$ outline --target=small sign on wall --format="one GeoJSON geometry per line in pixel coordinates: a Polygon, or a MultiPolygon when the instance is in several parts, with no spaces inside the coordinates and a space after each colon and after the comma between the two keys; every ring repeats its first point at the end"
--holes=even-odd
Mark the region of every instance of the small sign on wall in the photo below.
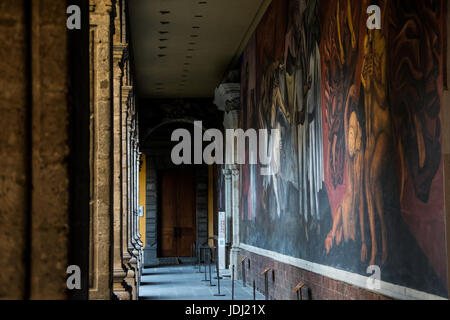
{"type": "Polygon", "coordinates": [[[226,216],[225,212],[219,212],[218,215],[218,255],[219,269],[222,270],[226,269],[225,260],[226,262],[225,255],[225,243],[226,221],[226,216]]]}
{"type": "Polygon", "coordinates": [[[144,215],[144,207],[143,206],[139,206],[139,217],[143,217],[144,215]]]}

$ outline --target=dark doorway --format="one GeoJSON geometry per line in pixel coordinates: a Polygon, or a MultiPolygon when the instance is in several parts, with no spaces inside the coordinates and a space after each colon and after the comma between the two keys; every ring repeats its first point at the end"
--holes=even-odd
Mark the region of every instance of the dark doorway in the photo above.
{"type": "Polygon", "coordinates": [[[160,257],[188,257],[192,256],[192,250],[196,237],[196,191],[194,170],[192,169],[175,169],[165,170],[161,172],[161,199],[160,236],[160,257]]]}

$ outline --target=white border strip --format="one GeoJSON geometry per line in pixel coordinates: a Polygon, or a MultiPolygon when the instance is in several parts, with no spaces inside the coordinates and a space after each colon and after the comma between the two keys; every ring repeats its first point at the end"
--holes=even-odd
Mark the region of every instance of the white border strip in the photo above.
{"type": "Polygon", "coordinates": [[[398,285],[395,285],[384,281],[380,281],[381,286],[381,290],[368,290],[366,284],[369,278],[361,275],[352,273],[327,266],[288,256],[275,252],[255,247],[241,243],[240,248],[258,255],[264,256],[286,264],[290,265],[336,280],[350,284],[367,290],[373,292],[397,299],[408,300],[447,300],[445,298],[398,285]]]}

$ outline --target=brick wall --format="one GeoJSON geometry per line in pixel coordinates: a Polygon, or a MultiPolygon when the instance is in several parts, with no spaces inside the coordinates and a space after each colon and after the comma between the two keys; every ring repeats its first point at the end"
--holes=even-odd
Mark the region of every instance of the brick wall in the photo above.
{"type": "Polygon", "coordinates": [[[255,279],[257,290],[264,294],[265,286],[265,281],[264,276],[260,274],[266,267],[270,267],[272,270],[268,272],[268,291],[270,300],[294,300],[298,298],[293,290],[299,282],[304,282],[305,286],[302,291],[303,299],[320,300],[389,300],[389,298],[358,287],[298,268],[245,250],[241,249],[241,257],[248,256],[246,263],[245,261],[247,282],[250,287],[255,279]]]}

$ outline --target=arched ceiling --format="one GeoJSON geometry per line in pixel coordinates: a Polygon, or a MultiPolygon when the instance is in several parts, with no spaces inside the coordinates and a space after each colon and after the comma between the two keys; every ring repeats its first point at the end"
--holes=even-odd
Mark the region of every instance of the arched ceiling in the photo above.
{"type": "Polygon", "coordinates": [[[131,39],[134,57],[136,78],[139,98],[193,98],[212,97],[215,89],[222,79],[226,70],[236,64],[255,28],[272,0],[129,0],[129,7],[131,34],[131,39]]]}

